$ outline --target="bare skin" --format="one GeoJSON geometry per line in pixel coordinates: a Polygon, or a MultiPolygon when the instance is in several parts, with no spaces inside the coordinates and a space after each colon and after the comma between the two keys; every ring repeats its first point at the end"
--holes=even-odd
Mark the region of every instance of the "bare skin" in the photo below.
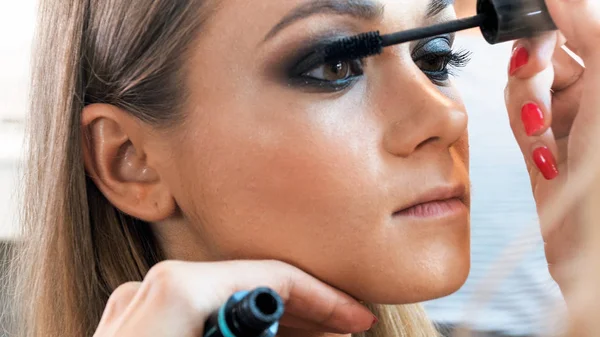
{"type": "MultiPolygon", "coordinates": [[[[371,30],[394,31],[454,18],[451,7],[426,19],[426,2],[384,0],[385,12],[367,19],[324,13],[295,22],[265,42],[264,37],[287,13],[309,1],[262,1],[260,7],[243,0],[224,0],[206,28],[188,65],[190,75],[186,84],[191,93],[184,123],[175,130],[155,130],[114,107],[93,104],[83,111],[83,122],[93,141],[85,144],[86,168],[108,200],[125,212],[151,223],[170,259],[194,262],[166,262],[153,269],[144,282],[124,285],[112,297],[95,336],[198,336],[205,318],[235,290],[268,284],[283,294],[289,306],[281,336],[317,336],[364,331],[372,325],[373,317],[356,299],[380,303],[412,303],[446,295],[458,289],[468,274],[469,258],[468,193],[466,115],[454,89],[427,76],[430,65],[413,59],[416,43],[389,48],[383,55],[366,60],[356,82],[340,90],[324,92],[281,80],[280,66],[310,37],[338,29],[349,35],[371,30]],[[209,262],[235,259],[278,260],[283,262],[209,262]]],[[[544,48],[561,44],[556,33],[534,40],[516,42],[528,50],[530,61],[513,71],[507,91],[507,104],[514,131],[529,166],[534,194],[540,206],[563,183],[578,155],[577,143],[586,142],[586,125],[597,123],[600,103],[590,90],[600,87],[598,9],[589,1],[547,0],[556,23],[589,66],[572,84],[554,93],[579,104],[547,107],[551,86],[585,70],[557,53],[550,60],[544,48]],[[544,112],[544,126],[528,136],[520,119],[522,105],[531,101],[538,102],[544,112]],[[540,145],[547,146],[558,162],[559,178],[546,180],[531,156],[540,145]],[[591,13],[584,20],[579,13],[591,13]]],[[[550,264],[556,265],[578,251],[577,222],[570,218],[560,227],[543,225],[550,264]]],[[[339,77],[353,68],[348,65],[310,69],[311,76],[339,77]]]]}

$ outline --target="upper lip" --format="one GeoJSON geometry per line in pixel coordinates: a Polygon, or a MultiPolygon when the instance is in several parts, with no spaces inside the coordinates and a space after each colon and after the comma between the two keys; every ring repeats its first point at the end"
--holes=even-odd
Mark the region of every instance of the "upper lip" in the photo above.
{"type": "Polygon", "coordinates": [[[466,189],[465,185],[454,185],[438,187],[429,190],[418,197],[408,204],[403,206],[394,213],[398,213],[415,206],[426,203],[437,201],[441,201],[458,198],[464,203],[465,201],[466,189]]]}

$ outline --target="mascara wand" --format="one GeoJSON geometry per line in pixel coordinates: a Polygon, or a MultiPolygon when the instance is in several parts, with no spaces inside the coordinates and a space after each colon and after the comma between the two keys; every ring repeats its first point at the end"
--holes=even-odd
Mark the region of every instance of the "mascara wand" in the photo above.
{"type": "Polygon", "coordinates": [[[369,32],[342,39],[331,45],[323,51],[322,56],[324,63],[337,61],[341,59],[357,59],[379,54],[383,52],[383,48],[403,43],[477,27],[481,29],[483,36],[488,43],[495,44],[512,40],[534,36],[546,31],[556,30],[556,27],[549,13],[544,0],[478,0],[477,7],[477,15],[469,18],[456,20],[440,24],[383,35],[378,32],[369,32]]]}

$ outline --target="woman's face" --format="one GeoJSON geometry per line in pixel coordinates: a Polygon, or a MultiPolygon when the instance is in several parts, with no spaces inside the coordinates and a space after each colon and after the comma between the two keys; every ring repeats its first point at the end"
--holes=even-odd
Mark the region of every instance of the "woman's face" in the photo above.
{"type": "Polygon", "coordinates": [[[469,266],[468,166],[467,115],[447,77],[461,57],[451,54],[453,36],[447,35],[388,48],[381,55],[363,60],[346,60],[329,64],[313,64],[308,57],[315,49],[337,39],[369,31],[392,32],[447,21],[455,16],[450,1],[377,0],[220,0],[204,26],[186,69],[189,96],[184,123],[161,140],[164,158],[157,168],[181,210],[170,222],[153,224],[170,258],[209,260],[234,259],[275,259],[288,262],[362,300],[380,303],[405,303],[426,300],[453,292],[465,281],[469,266]]]}

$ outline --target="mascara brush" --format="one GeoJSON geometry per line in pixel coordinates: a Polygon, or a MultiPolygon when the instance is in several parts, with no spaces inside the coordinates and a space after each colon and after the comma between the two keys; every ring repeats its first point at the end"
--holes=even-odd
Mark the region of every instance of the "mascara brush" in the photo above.
{"type": "Polygon", "coordinates": [[[382,53],[385,47],[473,28],[479,27],[486,41],[491,44],[495,44],[512,40],[534,36],[540,33],[557,29],[549,13],[544,0],[478,0],[477,7],[477,15],[469,18],[456,20],[440,24],[383,35],[378,32],[369,32],[342,39],[332,44],[323,50],[321,55],[324,63],[333,62],[343,59],[356,59],[368,57],[382,53]]]}

